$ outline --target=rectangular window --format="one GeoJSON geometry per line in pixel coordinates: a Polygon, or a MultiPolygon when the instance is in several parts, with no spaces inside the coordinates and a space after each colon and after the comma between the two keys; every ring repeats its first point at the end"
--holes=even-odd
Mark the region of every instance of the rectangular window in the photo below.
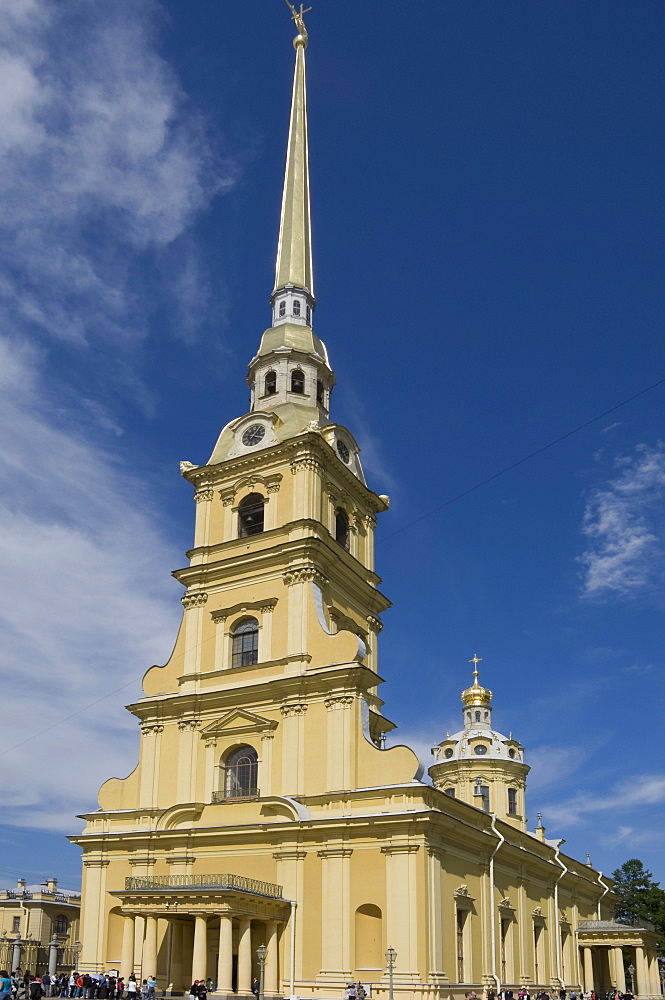
{"type": "Polygon", "coordinates": [[[20,916],[14,916],[13,920],[12,933],[20,933],[20,916]]]}
{"type": "Polygon", "coordinates": [[[508,790],[508,813],[511,815],[517,815],[517,793],[516,789],[510,788],[508,790]]]}
{"type": "Polygon", "coordinates": [[[483,786],[479,786],[480,794],[482,801],[482,809],[487,812],[490,812],[490,807],[489,786],[481,785],[483,786]]]}

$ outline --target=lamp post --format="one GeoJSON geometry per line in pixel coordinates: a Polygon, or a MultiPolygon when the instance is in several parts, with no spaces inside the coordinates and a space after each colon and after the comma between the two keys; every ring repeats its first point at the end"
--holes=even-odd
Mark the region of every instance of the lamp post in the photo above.
{"type": "Polygon", "coordinates": [[[635,968],[632,964],[628,966],[628,972],[630,976],[631,984],[631,992],[633,993],[635,992],[634,985],[634,980],[635,968]]]}
{"type": "Polygon", "coordinates": [[[259,963],[259,989],[258,1000],[264,1000],[264,990],[265,968],[267,949],[265,945],[261,944],[257,949],[257,955],[259,963]]]}
{"type": "Polygon", "coordinates": [[[389,1000],[394,1000],[393,985],[393,972],[397,955],[395,949],[389,946],[385,954],[387,966],[389,986],[389,1000]]]}

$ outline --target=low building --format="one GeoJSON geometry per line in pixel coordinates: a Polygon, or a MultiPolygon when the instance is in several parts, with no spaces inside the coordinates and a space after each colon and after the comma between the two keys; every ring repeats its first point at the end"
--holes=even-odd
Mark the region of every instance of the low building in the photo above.
{"type": "Polygon", "coordinates": [[[39,975],[49,971],[68,971],[76,967],[80,947],[79,924],[81,901],[80,892],[58,889],[58,879],[51,878],[38,885],[27,885],[25,879],[19,879],[15,889],[0,890],[0,967],[11,971],[18,969],[39,975]]]}

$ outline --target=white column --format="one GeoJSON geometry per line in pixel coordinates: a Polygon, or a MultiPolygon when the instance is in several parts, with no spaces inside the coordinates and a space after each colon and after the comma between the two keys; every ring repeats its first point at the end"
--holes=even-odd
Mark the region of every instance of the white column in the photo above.
{"type": "Polygon", "coordinates": [[[661,996],[661,989],[660,976],[657,953],[656,949],[651,949],[647,952],[649,964],[651,988],[652,995],[655,997],[661,996]]]}
{"type": "Polygon", "coordinates": [[[145,924],[145,936],[142,960],[142,978],[147,978],[152,975],[156,976],[157,968],[157,918],[148,914],[145,924]]]}
{"type": "Polygon", "coordinates": [[[626,993],[626,987],[623,957],[623,952],[621,947],[615,947],[611,949],[614,959],[614,984],[620,993],[626,993]]]}
{"type": "Polygon", "coordinates": [[[123,918],[123,929],[121,951],[120,974],[126,981],[128,977],[134,970],[134,917],[126,914],[123,918]]]}
{"type": "Polygon", "coordinates": [[[419,911],[417,889],[416,866],[416,853],[419,849],[418,845],[405,843],[381,848],[386,864],[386,895],[387,913],[386,928],[387,932],[386,943],[397,951],[397,963],[394,974],[395,981],[411,981],[418,976],[418,947],[417,934],[419,911]]]}
{"type": "Polygon", "coordinates": [[[251,927],[251,920],[248,918],[242,918],[239,923],[238,958],[238,994],[245,995],[251,994],[252,968],[251,927]]]}
{"type": "Polygon", "coordinates": [[[194,942],[192,962],[192,974],[191,981],[205,979],[207,975],[207,915],[195,914],[194,938],[194,942]]]}
{"type": "Polygon", "coordinates": [[[316,852],[322,860],[322,893],[321,912],[326,916],[321,925],[322,938],[321,943],[322,967],[318,978],[338,980],[349,979],[351,975],[350,934],[351,924],[349,884],[350,880],[350,857],[353,853],[351,849],[341,848],[332,848],[316,852]]]}
{"type": "Polygon", "coordinates": [[[217,983],[217,993],[232,993],[232,967],[233,955],[232,951],[233,929],[232,917],[221,913],[220,918],[217,983]]]}
{"type": "Polygon", "coordinates": [[[175,990],[179,990],[192,985],[183,983],[183,933],[184,927],[181,921],[173,920],[171,923],[171,941],[170,966],[168,975],[169,985],[172,985],[175,990]]]}
{"type": "Polygon", "coordinates": [[[271,995],[275,995],[278,991],[278,925],[276,921],[266,921],[266,944],[267,952],[266,959],[264,993],[271,995]]]}
{"type": "Polygon", "coordinates": [[[593,968],[593,960],[592,951],[590,946],[583,946],[584,985],[585,992],[589,992],[594,989],[593,968]]]}
{"type": "Polygon", "coordinates": [[[650,986],[647,961],[644,947],[640,946],[635,946],[635,961],[637,981],[637,988],[635,992],[639,995],[645,996],[649,996],[650,992],[650,986]]]}

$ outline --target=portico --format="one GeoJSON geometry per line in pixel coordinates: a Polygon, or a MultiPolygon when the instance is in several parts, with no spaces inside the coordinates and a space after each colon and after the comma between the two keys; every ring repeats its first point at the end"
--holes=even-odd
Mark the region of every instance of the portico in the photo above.
{"type": "Polygon", "coordinates": [[[126,978],[133,972],[143,978],[155,973],[160,987],[177,992],[186,991],[193,980],[214,979],[217,994],[251,996],[251,982],[256,971],[256,948],[263,944],[267,949],[265,972],[265,993],[272,996],[279,992],[278,942],[281,928],[289,918],[290,906],[282,897],[282,887],[276,884],[230,875],[189,876],[171,875],[160,877],[127,877],[124,890],[111,893],[122,901],[117,911],[123,918],[122,947],[119,972],[126,978]]]}
{"type": "Polygon", "coordinates": [[[595,990],[598,995],[615,989],[622,993],[629,987],[640,1000],[662,996],[660,984],[657,955],[658,936],[653,927],[645,921],[638,926],[632,926],[608,920],[600,921],[587,920],[580,923],[577,931],[578,943],[581,949],[585,991],[595,990]],[[624,954],[627,949],[629,954],[628,968],[634,968],[634,982],[626,982],[624,954]]]}

